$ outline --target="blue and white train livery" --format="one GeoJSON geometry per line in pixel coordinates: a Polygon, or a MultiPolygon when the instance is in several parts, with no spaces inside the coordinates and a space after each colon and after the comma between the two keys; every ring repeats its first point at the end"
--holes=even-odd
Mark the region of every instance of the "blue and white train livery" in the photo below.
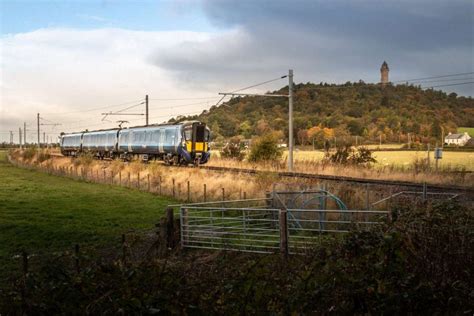
{"type": "Polygon", "coordinates": [[[210,159],[209,139],[210,131],[206,124],[196,121],[173,124],[164,124],[93,131],[87,131],[79,133],[61,134],[61,153],[66,156],[77,156],[82,153],[90,153],[101,159],[106,158],[119,158],[130,160],[137,156],[145,160],[162,160],[169,164],[204,164],[210,159]]]}

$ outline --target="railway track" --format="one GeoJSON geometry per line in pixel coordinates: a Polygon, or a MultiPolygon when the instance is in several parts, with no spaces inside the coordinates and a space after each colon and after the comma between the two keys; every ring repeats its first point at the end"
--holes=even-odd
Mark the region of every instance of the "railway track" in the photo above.
{"type": "MultiPolygon", "coordinates": [[[[423,183],[394,180],[370,179],[333,175],[314,174],[297,172],[282,172],[258,170],[254,169],[236,168],[200,165],[199,168],[212,171],[221,172],[229,172],[239,174],[245,174],[254,175],[260,172],[269,172],[275,174],[281,178],[293,178],[308,179],[343,182],[359,184],[390,186],[398,186],[402,187],[422,190],[424,185],[423,183]]],[[[474,194],[474,188],[470,187],[455,185],[449,185],[427,184],[426,188],[430,191],[459,192],[470,194],[474,194]]],[[[63,155],[56,153],[52,153],[51,156],[60,157],[64,157],[63,155]]],[[[194,168],[196,167],[189,166],[186,168],[194,168]]],[[[112,159],[104,159],[108,161],[112,159]]]]}
{"type": "MultiPolygon", "coordinates": [[[[392,180],[368,179],[343,176],[329,175],[314,174],[294,172],[272,172],[282,178],[295,178],[308,179],[323,180],[372,185],[399,186],[410,188],[423,189],[424,184],[422,183],[392,180]]],[[[438,191],[461,192],[474,194],[474,188],[454,185],[445,185],[427,184],[427,189],[431,191],[438,191]]],[[[200,166],[199,168],[216,171],[227,172],[251,174],[257,174],[258,172],[262,172],[261,170],[234,168],[211,166],[200,166]]]]}

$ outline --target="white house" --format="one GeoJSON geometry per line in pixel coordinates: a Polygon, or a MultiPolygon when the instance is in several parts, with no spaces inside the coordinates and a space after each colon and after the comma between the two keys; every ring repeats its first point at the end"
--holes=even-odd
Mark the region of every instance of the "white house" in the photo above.
{"type": "Polygon", "coordinates": [[[445,143],[449,145],[451,145],[464,146],[471,138],[467,132],[463,132],[465,133],[461,133],[455,134],[449,133],[445,138],[445,143]]]}

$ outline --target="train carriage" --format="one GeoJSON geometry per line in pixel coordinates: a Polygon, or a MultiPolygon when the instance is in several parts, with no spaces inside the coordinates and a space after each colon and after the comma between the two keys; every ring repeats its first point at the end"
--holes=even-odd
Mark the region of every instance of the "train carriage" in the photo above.
{"type": "Polygon", "coordinates": [[[63,155],[70,156],[75,156],[79,153],[81,152],[82,146],[82,137],[83,133],[72,133],[70,134],[66,134],[62,135],[61,140],[60,147],[61,145],[61,152],[63,155]]]}
{"type": "Polygon", "coordinates": [[[71,156],[75,156],[81,153],[91,153],[100,158],[108,157],[113,158],[120,157],[125,160],[130,160],[137,157],[147,160],[153,159],[158,160],[162,160],[169,164],[202,164],[207,162],[210,157],[210,150],[209,145],[210,131],[206,124],[196,121],[173,124],[163,124],[116,129],[93,131],[89,131],[81,133],[63,134],[61,141],[61,151],[63,155],[71,156]]]}
{"type": "Polygon", "coordinates": [[[112,129],[110,130],[84,132],[82,139],[82,151],[95,154],[96,156],[101,158],[105,157],[109,157],[113,158],[117,150],[116,143],[117,145],[117,136],[120,129],[112,129]]]}

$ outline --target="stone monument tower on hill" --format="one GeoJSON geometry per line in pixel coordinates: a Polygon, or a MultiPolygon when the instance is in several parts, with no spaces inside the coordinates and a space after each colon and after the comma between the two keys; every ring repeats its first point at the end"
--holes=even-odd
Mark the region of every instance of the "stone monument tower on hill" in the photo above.
{"type": "Polygon", "coordinates": [[[380,68],[381,76],[381,83],[382,85],[386,85],[389,81],[389,69],[388,65],[385,60],[380,68]]]}

